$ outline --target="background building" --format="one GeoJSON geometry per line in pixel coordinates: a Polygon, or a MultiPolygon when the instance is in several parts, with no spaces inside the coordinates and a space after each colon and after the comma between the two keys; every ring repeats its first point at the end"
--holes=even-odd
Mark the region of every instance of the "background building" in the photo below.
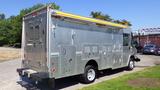
{"type": "Polygon", "coordinates": [[[134,38],[139,44],[140,46],[144,47],[144,45],[150,43],[155,44],[159,46],[160,46],[160,28],[145,28],[147,29],[143,29],[139,30],[138,34],[135,35],[134,38]]]}

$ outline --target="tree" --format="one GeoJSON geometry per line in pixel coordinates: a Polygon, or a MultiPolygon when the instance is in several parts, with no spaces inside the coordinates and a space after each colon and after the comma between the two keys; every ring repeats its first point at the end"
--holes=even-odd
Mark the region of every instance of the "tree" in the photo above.
{"type": "Polygon", "coordinates": [[[22,17],[26,14],[32,11],[44,6],[44,4],[37,4],[29,8],[23,9],[20,11],[20,16],[22,17]]]}
{"type": "Polygon", "coordinates": [[[125,20],[116,20],[113,22],[120,24],[129,26],[133,26],[132,25],[129,21],[125,20]]]}
{"type": "Polygon", "coordinates": [[[109,15],[105,14],[104,14],[101,12],[94,11],[96,12],[92,11],[90,15],[93,17],[91,18],[102,19],[100,20],[112,21],[111,17],[109,15]]]}
{"type": "Polygon", "coordinates": [[[18,38],[16,42],[20,43],[21,41],[21,34],[22,30],[21,32],[22,28],[22,19],[25,14],[32,12],[32,11],[47,5],[51,5],[51,7],[58,10],[59,8],[60,10],[60,6],[59,6],[54,3],[51,3],[47,4],[37,4],[33,6],[30,8],[25,9],[21,10],[19,15],[14,18],[16,19],[13,19],[14,24],[13,22],[14,25],[12,25],[18,28],[15,28],[15,31],[17,31],[17,34],[16,34],[18,38]],[[14,22],[14,20],[15,20],[15,21],[14,22]]]}
{"type": "Polygon", "coordinates": [[[50,4],[52,8],[59,10],[60,8],[60,6],[59,6],[54,3],[49,3],[48,6],[50,4]]]}
{"type": "Polygon", "coordinates": [[[0,20],[4,20],[5,18],[5,14],[1,13],[3,14],[0,14],[0,20]]]}
{"type": "Polygon", "coordinates": [[[26,14],[31,12],[32,11],[47,5],[51,5],[52,8],[59,10],[60,8],[60,6],[59,6],[54,3],[47,3],[49,4],[44,5],[46,4],[37,4],[33,6],[30,8],[24,9],[20,11],[20,15],[22,16],[26,14]]]}
{"type": "Polygon", "coordinates": [[[121,22],[123,25],[132,26],[132,25],[129,21],[125,20],[122,20],[121,22]]]}
{"type": "Polygon", "coordinates": [[[119,20],[114,20],[113,22],[118,23],[122,22],[119,20]]]}
{"type": "Polygon", "coordinates": [[[9,21],[7,20],[1,20],[0,23],[0,45],[7,44],[9,43],[10,35],[12,34],[9,34],[10,30],[12,30],[12,28],[9,21]]]}
{"type": "MultiPolygon", "coordinates": [[[[5,19],[5,15],[1,14],[0,13],[0,18],[2,18],[2,20],[0,20],[0,45],[6,44],[13,45],[16,43],[21,43],[21,39],[22,25],[22,19],[24,15],[33,11],[34,10],[47,5],[49,4],[37,4],[33,6],[34,7],[23,9],[21,10],[19,15],[15,16],[11,16],[7,19],[5,19]]],[[[50,3],[51,6],[55,9],[60,9],[60,7],[54,3],[50,3]]]]}
{"type": "Polygon", "coordinates": [[[113,19],[107,14],[103,14],[102,12],[96,11],[94,12],[93,10],[90,15],[93,17],[91,18],[101,19],[102,20],[114,22],[120,24],[130,26],[132,26],[132,24],[128,21],[124,19],[122,20],[117,20],[113,19]]]}
{"type": "Polygon", "coordinates": [[[22,19],[25,14],[32,12],[32,11],[42,7],[50,4],[54,9],[60,9],[60,6],[59,6],[54,3],[50,3],[48,4],[44,5],[46,4],[37,4],[30,8],[24,9],[20,11],[20,15],[16,16],[16,17],[15,21],[12,21],[16,23],[12,26],[18,27],[14,29],[16,30],[14,31],[17,31],[17,35],[16,33],[17,37],[19,37],[17,40],[18,43],[22,42],[21,41],[21,34],[22,30],[21,32],[22,28],[22,19]]]}

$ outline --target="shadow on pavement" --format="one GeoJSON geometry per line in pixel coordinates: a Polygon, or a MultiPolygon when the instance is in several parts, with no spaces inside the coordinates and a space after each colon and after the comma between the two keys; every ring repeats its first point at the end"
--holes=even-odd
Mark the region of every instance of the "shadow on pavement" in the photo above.
{"type": "Polygon", "coordinates": [[[125,68],[121,68],[113,70],[109,69],[101,71],[98,77],[99,78],[106,76],[108,76],[116,74],[122,72],[126,70],[125,68]]]}
{"type": "MultiPolygon", "coordinates": [[[[18,83],[18,84],[25,88],[27,89],[25,90],[54,90],[50,88],[49,89],[49,85],[46,84],[48,83],[42,82],[38,84],[36,84],[32,81],[27,78],[22,78],[22,80],[16,82],[18,83]]],[[[57,90],[65,88],[69,86],[72,86],[76,84],[80,83],[78,77],[79,76],[71,76],[73,77],[68,77],[60,79],[58,79],[55,81],[56,87],[56,89],[55,90],[57,90]]]]}
{"type": "MultiPolygon", "coordinates": [[[[22,80],[16,82],[19,84],[23,87],[27,89],[25,90],[54,90],[50,88],[49,87],[46,83],[42,82],[37,85],[36,84],[35,85],[33,81],[29,80],[26,78],[22,78],[22,80]]],[[[79,83],[80,83],[78,76],[71,76],[73,77],[68,77],[60,79],[58,79],[55,81],[56,87],[56,89],[55,90],[63,89],[68,87],[71,86],[75,85],[79,83]]],[[[108,76],[116,74],[120,72],[122,72],[126,69],[122,68],[119,68],[121,69],[111,70],[105,70],[101,71],[101,72],[98,77],[99,78],[103,77],[107,75],[108,76]]]]}

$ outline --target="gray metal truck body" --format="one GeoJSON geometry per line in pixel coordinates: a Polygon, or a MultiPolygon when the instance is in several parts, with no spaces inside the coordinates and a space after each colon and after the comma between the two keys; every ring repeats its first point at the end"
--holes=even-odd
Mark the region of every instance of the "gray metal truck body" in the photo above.
{"type": "Polygon", "coordinates": [[[22,50],[23,54],[22,59],[22,64],[21,75],[27,75],[27,77],[36,76],[40,78],[53,78],[57,79],[59,78],[82,74],[87,64],[91,62],[98,67],[98,70],[110,69],[114,69],[123,67],[127,66],[131,56],[135,54],[130,44],[131,40],[131,33],[129,29],[120,28],[116,27],[108,26],[101,26],[91,23],[80,23],[80,21],[72,20],[74,19],[62,18],[53,16],[54,14],[54,9],[49,8],[43,8],[33,12],[27,15],[23,18],[22,50]]]}

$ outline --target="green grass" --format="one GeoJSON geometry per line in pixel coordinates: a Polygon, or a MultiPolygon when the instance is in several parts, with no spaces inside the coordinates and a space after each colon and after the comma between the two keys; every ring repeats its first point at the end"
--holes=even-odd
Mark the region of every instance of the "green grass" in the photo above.
{"type": "Polygon", "coordinates": [[[96,84],[86,87],[85,87],[80,90],[160,90],[160,89],[159,85],[158,87],[134,87],[128,84],[128,80],[133,80],[139,78],[153,78],[160,79],[160,66],[155,66],[153,67],[147,68],[141,71],[140,71],[133,73],[121,76],[117,78],[101,82],[101,83],[96,84]]]}

